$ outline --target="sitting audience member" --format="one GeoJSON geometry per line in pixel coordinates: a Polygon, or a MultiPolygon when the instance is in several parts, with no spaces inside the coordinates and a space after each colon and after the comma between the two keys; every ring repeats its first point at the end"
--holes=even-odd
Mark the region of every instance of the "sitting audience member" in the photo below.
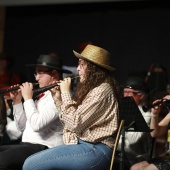
{"type": "MultiPolygon", "coordinates": [[[[12,60],[6,53],[2,52],[0,54],[0,90],[4,90],[9,88],[11,85],[20,84],[21,82],[21,77],[17,74],[10,70],[13,65],[12,60]]],[[[6,94],[3,94],[5,101],[6,106],[7,124],[6,124],[3,136],[2,144],[9,144],[16,143],[20,141],[21,134],[22,134],[17,128],[13,118],[12,111],[13,109],[11,104],[10,106],[11,100],[9,93],[4,93],[6,94]]]]}
{"type": "Polygon", "coordinates": [[[64,125],[64,134],[63,136],[65,145],[49,149],[43,152],[38,153],[28,158],[24,164],[23,170],[48,170],[52,169],[59,170],[63,169],[66,170],[87,170],[91,169],[100,170],[105,170],[109,168],[110,163],[114,145],[116,132],[118,127],[118,117],[119,113],[118,104],[118,100],[117,85],[112,73],[110,73],[116,69],[110,66],[110,56],[109,52],[102,48],[92,45],[87,45],[85,49],[80,53],[74,52],[75,56],[79,58],[77,70],[79,71],[80,81],[76,89],[76,97],[73,101],[71,98],[71,93],[70,89],[71,85],[71,78],[66,78],[60,81],[60,91],[56,91],[55,100],[61,97],[61,101],[56,101],[56,107],[61,110],[60,118],[64,125]],[[61,90],[61,96],[59,95],[61,90]]]}
{"type": "MultiPolygon", "coordinates": [[[[150,138],[150,133],[146,132],[130,132],[126,131],[125,133],[124,144],[124,150],[125,158],[126,158],[124,162],[125,166],[125,169],[129,169],[130,166],[135,163],[149,158],[150,154],[149,149],[150,151],[150,142],[151,136],[150,138]]],[[[148,126],[150,125],[150,112],[145,112],[142,110],[142,106],[145,101],[146,90],[146,86],[144,81],[145,80],[138,76],[131,76],[127,78],[126,82],[123,86],[123,97],[133,97],[133,98],[138,106],[138,107],[148,126]]],[[[121,151],[121,146],[122,140],[121,136],[119,142],[117,151],[118,156],[121,151]]],[[[115,161],[118,163],[120,162],[115,161]]]]}
{"type": "Polygon", "coordinates": [[[6,116],[6,107],[4,98],[1,94],[0,97],[0,146],[2,144],[3,138],[4,133],[6,124],[7,123],[6,116]]]}
{"type": "MultiPolygon", "coordinates": [[[[19,89],[10,93],[11,98],[13,101],[13,110],[14,118],[20,131],[23,131],[22,138],[22,143],[15,145],[4,145],[0,146],[0,169],[6,170],[9,169],[17,170],[21,170],[24,162],[27,157],[39,151],[41,151],[47,148],[50,148],[64,144],[63,143],[62,134],[63,136],[63,127],[59,119],[59,115],[60,111],[55,105],[53,98],[50,91],[47,91],[39,95],[36,101],[33,100],[33,83],[26,82],[19,86],[19,89]],[[21,101],[23,97],[24,102],[21,101]]],[[[47,86],[54,81],[58,81],[58,80],[62,79],[62,73],[66,72],[67,74],[72,72],[62,69],[61,60],[57,57],[46,55],[40,55],[37,60],[37,64],[31,64],[26,66],[31,67],[35,67],[35,78],[38,83],[40,88],[47,86]]],[[[17,85],[13,87],[18,87],[17,85]]]]}
{"type": "Polygon", "coordinates": [[[18,144],[21,140],[22,133],[18,128],[15,121],[14,122],[13,114],[13,110],[12,101],[10,97],[11,96],[6,95],[4,96],[6,107],[6,113],[7,119],[7,123],[5,127],[5,132],[4,132],[2,144],[4,145],[13,144],[18,144]]]}
{"type": "MultiPolygon", "coordinates": [[[[164,134],[167,134],[168,128],[170,121],[170,111],[164,118],[164,119],[159,122],[158,121],[158,117],[161,110],[161,106],[162,104],[163,106],[162,99],[158,99],[153,102],[154,106],[152,109],[152,113],[153,115],[151,119],[151,121],[150,128],[154,130],[151,133],[152,136],[154,137],[158,137],[164,134]]],[[[170,168],[170,152],[169,147],[168,147],[166,155],[160,157],[152,158],[147,161],[143,161],[133,165],[134,166],[131,166],[130,170],[169,170],[170,168]]],[[[170,101],[170,95],[166,95],[163,99],[164,102],[166,101],[170,101]]],[[[170,141],[170,137],[168,132],[168,144],[170,141]]],[[[168,109],[169,111],[169,108],[168,109]]]]}

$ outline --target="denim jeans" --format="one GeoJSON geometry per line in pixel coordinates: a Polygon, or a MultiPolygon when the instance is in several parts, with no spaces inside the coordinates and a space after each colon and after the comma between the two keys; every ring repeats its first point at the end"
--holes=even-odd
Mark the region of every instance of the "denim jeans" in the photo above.
{"type": "Polygon", "coordinates": [[[112,153],[112,149],[107,146],[107,145],[100,143],[94,144],[96,143],[90,143],[83,141],[79,139],[79,143],[76,145],[64,145],[53,148],[48,149],[44,151],[39,152],[27,158],[23,166],[23,170],[105,170],[109,169],[112,153]]]}

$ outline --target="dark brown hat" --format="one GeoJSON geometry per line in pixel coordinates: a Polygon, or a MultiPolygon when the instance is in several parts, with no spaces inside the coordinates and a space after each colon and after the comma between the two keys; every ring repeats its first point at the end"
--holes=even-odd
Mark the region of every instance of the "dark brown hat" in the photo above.
{"type": "Polygon", "coordinates": [[[135,76],[131,76],[133,77],[128,77],[125,84],[124,83],[124,88],[129,88],[137,90],[141,90],[142,91],[147,92],[147,90],[145,82],[143,78],[135,76]]]}
{"type": "Polygon", "coordinates": [[[33,66],[43,66],[54,69],[61,71],[63,73],[72,74],[72,72],[68,70],[63,69],[62,66],[62,60],[57,56],[46,55],[42,54],[42,56],[41,54],[37,60],[37,63],[35,64],[31,64],[25,65],[30,67],[33,66]]]}

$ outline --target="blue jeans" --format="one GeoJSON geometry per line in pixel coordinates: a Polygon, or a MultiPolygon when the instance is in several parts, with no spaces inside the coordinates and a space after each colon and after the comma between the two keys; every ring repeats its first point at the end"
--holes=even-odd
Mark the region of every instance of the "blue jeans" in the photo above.
{"type": "Polygon", "coordinates": [[[76,145],[64,145],[53,148],[48,149],[44,151],[39,152],[27,158],[23,166],[23,170],[105,170],[109,169],[111,160],[112,153],[112,149],[107,146],[107,145],[100,143],[95,144],[86,142],[79,139],[79,143],[76,145]]]}

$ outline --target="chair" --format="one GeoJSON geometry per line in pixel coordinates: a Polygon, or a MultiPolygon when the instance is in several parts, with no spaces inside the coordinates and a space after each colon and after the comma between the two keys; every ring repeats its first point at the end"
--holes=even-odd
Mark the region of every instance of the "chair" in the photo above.
{"type": "Polygon", "coordinates": [[[118,130],[116,138],[115,143],[113,150],[111,162],[110,166],[110,170],[112,170],[115,157],[115,155],[117,148],[119,140],[121,133],[121,131],[123,127],[125,120],[121,120],[118,130]]]}

